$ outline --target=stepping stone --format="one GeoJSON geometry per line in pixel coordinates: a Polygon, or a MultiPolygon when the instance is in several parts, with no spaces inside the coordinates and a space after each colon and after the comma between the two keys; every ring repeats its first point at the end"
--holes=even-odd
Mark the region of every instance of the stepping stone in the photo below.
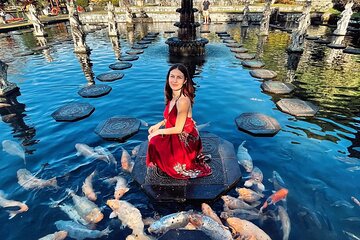
{"type": "Polygon", "coordinates": [[[165,34],[170,34],[175,33],[175,31],[164,31],[165,34]]]}
{"type": "Polygon", "coordinates": [[[96,85],[92,85],[85,87],[78,91],[78,94],[83,97],[86,98],[94,98],[103,96],[108,94],[112,89],[110,86],[102,84],[98,84],[96,85]]]}
{"type": "Polygon", "coordinates": [[[240,47],[236,47],[238,48],[230,48],[231,53],[232,52],[239,53],[244,53],[248,52],[248,49],[246,48],[240,47]]]}
{"type": "Polygon", "coordinates": [[[133,117],[121,116],[116,116],[108,119],[101,123],[96,127],[95,132],[96,133],[101,137],[107,140],[115,140],[124,141],[138,132],[140,127],[141,123],[139,119],[133,117]]]}
{"type": "Polygon", "coordinates": [[[324,44],[329,44],[332,42],[329,40],[323,39],[319,39],[314,41],[315,43],[324,44]]]}
{"type": "Polygon", "coordinates": [[[126,53],[130,55],[135,55],[144,53],[144,50],[138,50],[135,49],[131,50],[127,50],[126,53]]]}
{"type": "Polygon", "coordinates": [[[222,33],[217,35],[220,37],[230,37],[231,35],[227,33],[222,33]]]}
{"type": "Polygon", "coordinates": [[[110,82],[121,79],[124,77],[124,74],[120,72],[112,72],[110,73],[105,73],[101,74],[96,77],[97,79],[103,82],[110,82]]]}
{"type": "Polygon", "coordinates": [[[210,33],[210,31],[208,30],[200,30],[200,33],[210,33]]]}
{"type": "Polygon", "coordinates": [[[281,128],[278,122],[273,118],[269,116],[259,113],[243,113],[235,119],[236,124],[239,130],[249,133],[253,135],[275,135],[281,128]]]}
{"type": "Polygon", "coordinates": [[[266,92],[277,94],[288,94],[294,90],[294,86],[293,85],[289,83],[285,83],[278,81],[274,81],[268,80],[270,81],[266,81],[261,84],[261,88],[266,92]]]}
{"type": "Polygon", "coordinates": [[[347,48],[342,51],[345,53],[359,55],[360,53],[360,49],[358,48],[347,48]]]}
{"type": "Polygon", "coordinates": [[[229,34],[225,31],[216,31],[215,33],[219,35],[225,34],[229,34]]]}
{"type": "Polygon", "coordinates": [[[320,38],[317,36],[306,36],[305,39],[310,40],[317,40],[320,38]]]}
{"type": "Polygon", "coordinates": [[[236,58],[244,60],[250,60],[255,58],[255,54],[249,53],[239,53],[235,55],[236,58]]]}
{"type": "Polygon", "coordinates": [[[76,121],[85,118],[89,116],[94,112],[95,108],[91,105],[87,103],[70,103],[60,108],[50,115],[57,121],[76,121]]]}
{"type": "Polygon", "coordinates": [[[230,36],[228,37],[226,36],[222,37],[224,36],[219,37],[223,40],[230,40],[234,39],[230,36]]]}
{"type": "Polygon", "coordinates": [[[155,37],[145,37],[141,39],[147,41],[151,41],[155,40],[155,37]]]}
{"type": "Polygon", "coordinates": [[[32,48],[32,51],[39,51],[51,48],[48,46],[39,46],[37,47],[32,48]]]}
{"type": "Polygon", "coordinates": [[[138,44],[151,44],[151,41],[149,40],[141,40],[136,43],[138,44]]]}
{"type": "Polygon", "coordinates": [[[202,231],[200,230],[196,230],[178,229],[171,229],[167,231],[156,240],[175,240],[173,239],[180,240],[209,240],[213,239],[211,238],[202,231]]]}
{"type": "Polygon", "coordinates": [[[284,112],[294,116],[314,116],[320,108],[309,102],[300,100],[301,99],[280,99],[276,104],[279,109],[284,112]]]}
{"type": "Polygon", "coordinates": [[[227,39],[223,40],[223,43],[237,43],[237,41],[232,39],[227,39]]]}
{"type": "Polygon", "coordinates": [[[160,34],[159,32],[149,32],[148,31],[147,36],[156,36],[160,34]]]}
{"type": "Polygon", "coordinates": [[[116,63],[109,65],[109,69],[110,68],[114,70],[121,70],[129,68],[133,67],[132,66],[132,64],[127,62],[120,62],[116,63]]]}
{"type": "Polygon", "coordinates": [[[125,56],[122,56],[118,59],[121,61],[134,61],[139,59],[139,56],[133,55],[129,55],[125,56]]]}
{"type": "MultiPolygon", "coordinates": [[[[234,49],[238,49],[242,47],[243,45],[244,44],[234,43],[226,43],[226,46],[231,48],[234,49]]],[[[243,49],[245,49],[244,47],[243,49]]]]}
{"type": "Polygon", "coordinates": [[[261,68],[265,66],[266,65],[262,62],[257,60],[244,60],[246,61],[242,61],[241,63],[244,67],[251,68],[261,68]]]}
{"type": "Polygon", "coordinates": [[[276,72],[270,70],[264,69],[255,69],[250,71],[250,75],[255,78],[264,79],[271,79],[276,78],[277,74],[276,72]]]}
{"type": "Polygon", "coordinates": [[[213,134],[206,132],[200,132],[200,136],[202,141],[204,154],[211,154],[211,159],[208,163],[213,171],[211,175],[205,177],[185,180],[175,179],[170,177],[157,168],[147,168],[145,163],[148,141],[143,142],[140,146],[140,148],[135,160],[135,164],[132,173],[132,177],[141,187],[146,193],[157,201],[163,202],[168,201],[175,202],[182,202],[195,200],[199,201],[214,200],[231,189],[241,178],[241,173],[240,168],[237,162],[236,153],[233,144],[213,134]]]}
{"type": "Polygon", "coordinates": [[[340,49],[345,49],[346,47],[346,45],[342,44],[335,44],[331,43],[327,45],[329,48],[340,49]]]}
{"type": "Polygon", "coordinates": [[[35,53],[32,51],[22,51],[24,52],[19,52],[14,54],[14,57],[19,57],[32,55],[35,53]]]}
{"type": "Polygon", "coordinates": [[[143,49],[148,48],[148,45],[144,44],[136,44],[132,46],[132,49],[143,49]]]}

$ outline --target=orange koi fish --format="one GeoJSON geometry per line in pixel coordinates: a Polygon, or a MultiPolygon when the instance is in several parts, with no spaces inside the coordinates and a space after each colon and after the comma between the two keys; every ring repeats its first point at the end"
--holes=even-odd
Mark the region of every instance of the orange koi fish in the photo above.
{"type": "Polygon", "coordinates": [[[281,189],[274,193],[270,196],[267,199],[263,205],[260,209],[260,212],[268,206],[268,205],[277,203],[279,201],[286,198],[288,193],[288,189],[284,188],[281,188],[281,189]]]}

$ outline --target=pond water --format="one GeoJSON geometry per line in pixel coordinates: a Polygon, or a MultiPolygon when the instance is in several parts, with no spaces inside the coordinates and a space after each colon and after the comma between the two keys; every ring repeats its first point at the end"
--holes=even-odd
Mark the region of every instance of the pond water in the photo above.
{"type": "MultiPolygon", "coordinates": [[[[241,31],[238,24],[213,24],[207,27],[211,33],[201,35],[209,39],[204,63],[196,66],[194,80],[198,85],[193,114],[198,124],[210,122],[210,126],[204,129],[231,142],[236,149],[244,140],[255,165],[263,171],[266,195],[270,195],[274,186],[267,180],[275,170],[282,176],[288,188],[287,207],[292,227],[289,239],[348,239],[345,231],[360,237],[360,207],[351,201],[351,195],[360,199],[360,58],[306,40],[305,50],[300,59],[289,62],[286,49],[290,36],[287,32],[271,31],[269,37],[259,42],[256,28],[250,28],[247,32],[241,31]],[[282,96],[265,94],[260,87],[262,81],[253,78],[216,35],[214,31],[228,31],[236,40],[241,42],[265,62],[266,68],[278,72],[278,80],[285,81],[291,79],[296,87],[294,92],[286,97],[294,97],[313,102],[321,108],[315,117],[294,117],[278,110],[275,104],[282,96]],[[255,137],[238,130],[233,119],[245,112],[259,112],[275,117],[283,129],[273,137],[255,137]]],[[[96,169],[98,174],[94,182],[94,189],[100,193],[96,205],[103,207],[104,219],[95,228],[100,230],[109,226],[113,231],[106,239],[124,239],[132,231],[127,228],[120,229],[121,222],[108,218],[111,211],[105,204],[106,200],[112,198],[113,186],[106,185],[102,179],[116,175],[113,168],[102,161],[76,156],[75,143],[84,143],[92,147],[101,146],[108,148],[119,161],[122,152],[121,147],[129,151],[147,138],[147,128],[142,126],[138,133],[123,143],[105,141],[93,132],[96,126],[105,119],[117,115],[133,116],[152,124],[161,120],[164,104],[163,89],[167,70],[171,65],[165,40],[175,34],[167,34],[163,32],[177,29],[171,24],[153,24],[138,26],[131,32],[121,27],[120,50],[124,54],[130,47],[130,43],[141,38],[149,31],[157,31],[161,33],[130,68],[122,71],[125,75],[122,80],[106,83],[113,88],[109,95],[93,99],[82,98],[76,92],[90,83],[91,71],[96,75],[112,71],[107,67],[115,62],[119,52],[113,48],[106,29],[91,31],[85,40],[93,52],[88,56],[74,55],[69,26],[59,23],[46,29],[49,34],[47,40],[50,48],[25,57],[14,57],[14,53],[36,47],[36,41],[31,32],[0,38],[0,58],[9,61],[8,80],[18,84],[21,95],[13,97],[14,107],[1,109],[0,140],[11,140],[22,144],[26,151],[26,164],[18,157],[1,152],[0,159],[0,189],[6,193],[9,199],[25,201],[30,209],[10,220],[4,208],[0,212],[2,239],[37,239],[57,230],[53,222],[60,220],[68,220],[68,216],[58,208],[49,208],[50,198],[57,200],[66,196],[66,188],[78,190],[78,194],[85,178],[96,169]],[[57,122],[51,117],[52,113],[64,104],[78,101],[90,103],[95,107],[95,111],[90,117],[71,123],[57,122]],[[45,164],[49,164],[37,176],[46,179],[57,176],[60,189],[23,190],[17,182],[17,169],[25,168],[34,173],[40,170],[45,164]]],[[[163,215],[182,210],[201,209],[198,203],[178,204],[161,204],[152,202],[127,173],[121,173],[128,181],[131,189],[123,198],[136,206],[144,217],[151,217],[155,214],[163,215]]],[[[274,239],[283,239],[279,221],[266,220],[261,227],[274,239]]],[[[309,29],[311,35],[329,34],[330,30],[322,26],[309,29]]],[[[222,209],[222,200],[218,200],[210,204],[219,214],[222,209]]],[[[347,44],[354,44],[354,39],[346,37],[347,44]]],[[[236,196],[233,188],[228,194],[236,196]]]]}

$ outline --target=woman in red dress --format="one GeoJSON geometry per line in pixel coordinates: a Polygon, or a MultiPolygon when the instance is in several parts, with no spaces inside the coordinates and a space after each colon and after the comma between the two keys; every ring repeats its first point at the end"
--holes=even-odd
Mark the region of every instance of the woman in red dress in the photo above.
{"type": "Polygon", "coordinates": [[[149,135],[148,137],[149,141],[146,162],[147,166],[157,166],[164,172],[173,178],[182,179],[194,178],[207,176],[212,173],[211,168],[204,162],[205,158],[202,152],[202,143],[194,121],[192,118],[192,108],[194,101],[195,94],[194,83],[191,78],[187,69],[184,65],[176,64],[169,69],[167,76],[165,88],[166,106],[164,112],[164,120],[150,127],[148,131],[149,135]]]}

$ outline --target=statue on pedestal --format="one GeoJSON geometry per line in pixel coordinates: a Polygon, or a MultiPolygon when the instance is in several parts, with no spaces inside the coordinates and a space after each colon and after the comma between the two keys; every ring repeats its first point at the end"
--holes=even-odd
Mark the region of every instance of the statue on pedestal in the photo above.
{"type": "Polygon", "coordinates": [[[0,96],[4,96],[18,89],[17,85],[14,83],[8,82],[7,79],[7,73],[8,65],[0,60],[0,96]]]}
{"type": "Polygon", "coordinates": [[[338,19],[337,25],[337,29],[332,33],[335,35],[346,35],[348,25],[351,17],[353,13],[352,8],[352,7],[354,3],[352,0],[349,0],[347,4],[345,6],[345,10],[341,13],[340,17],[341,17],[339,21],[338,19]]]}
{"type": "Polygon", "coordinates": [[[44,26],[41,22],[38,16],[37,15],[36,8],[33,6],[35,5],[30,4],[28,10],[30,11],[27,13],[26,14],[31,23],[33,24],[34,28],[34,35],[37,36],[43,36],[47,35],[44,32],[44,26]]]}
{"type": "Polygon", "coordinates": [[[110,2],[108,2],[107,6],[108,16],[108,20],[109,36],[116,36],[118,35],[117,28],[116,19],[115,21],[114,7],[112,3],[110,2]]]}

